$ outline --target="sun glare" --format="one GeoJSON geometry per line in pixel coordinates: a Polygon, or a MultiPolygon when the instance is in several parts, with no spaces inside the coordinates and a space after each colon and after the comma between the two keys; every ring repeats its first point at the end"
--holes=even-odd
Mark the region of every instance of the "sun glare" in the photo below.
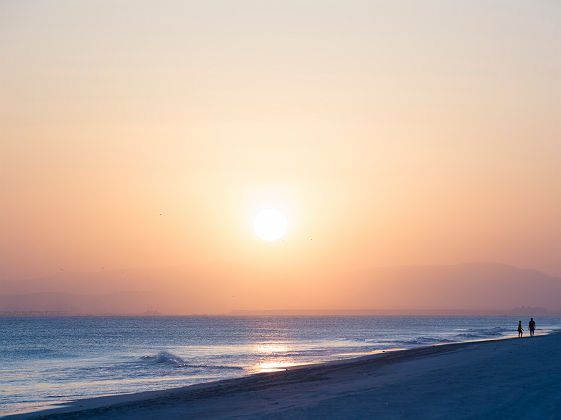
{"type": "Polygon", "coordinates": [[[253,223],[254,230],[257,236],[263,240],[272,241],[279,240],[286,234],[288,226],[288,222],[286,217],[280,210],[272,208],[268,208],[260,211],[255,217],[253,223]]]}

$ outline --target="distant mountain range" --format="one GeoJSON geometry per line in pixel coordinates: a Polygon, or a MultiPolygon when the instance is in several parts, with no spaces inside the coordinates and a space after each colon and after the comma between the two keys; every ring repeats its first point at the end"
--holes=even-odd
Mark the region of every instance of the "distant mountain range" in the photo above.
{"type": "Polygon", "coordinates": [[[357,282],[353,301],[360,302],[363,308],[394,309],[396,305],[389,307],[384,302],[399,302],[398,308],[403,309],[431,310],[435,309],[503,311],[509,308],[534,307],[556,312],[561,311],[561,278],[548,275],[534,270],[522,269],[507,265],[492,263],[470,263],[464,264],[440,266],[419,266],[384,268],[378,269],[361,277],[357,282]]]}
{"type": "Polygon", "coordinates": [[[22,294],[0,295],[0,315],[18,314],[27,316],[40,315],[50,316],[69,315],[98,315],[147,314],[152,315],[157,312],[150,311],[151,297],[149,293],[137,292],[126,292],[107,294],[76,294],[60,292],[48,292],[44,293],[32,293],[22,294]]]}
{"type": "MultiPolygon", "coordinates": [[[[78,315],[177,314],[286,315],[395,315],[399,314],[444,315],[511,314],[537,316],[561,314],[561,278],[535,271],[494,263],[470,263],[456,265],[395,267],[377,268],[361,273],[355,273],[337,283],[326,283],[326,287],[338,288],[330,293],[304,293],[284,287],[281,294],[272,297],[264,293],[257,302],[246,300],[242,304],[228,299],[234,292],[241,296],[249,293],[256,284],[251,281],[201,281],[198,275],[156,270],[150,273],[128,270],[80,274],[67,274],[20,283],[18,292],[0,294],[0,315],[17,314],[74,314],[78,315]],[[109,288],[131,290],[135,285],[145,291],[109,291],[94,293],[79,289],[82,285],[91,284],[95,280],[109,288]],[[298,302],[291,297],[298,293],[298,302]],[[190,282],[189,278],[196,278],[197,282],[190,282]],[[47,291],[48,287],[53,287],[54,291],[47,291]]],[[[14,282],[0,280],[0,291],[14,290],[14,282]]]]}

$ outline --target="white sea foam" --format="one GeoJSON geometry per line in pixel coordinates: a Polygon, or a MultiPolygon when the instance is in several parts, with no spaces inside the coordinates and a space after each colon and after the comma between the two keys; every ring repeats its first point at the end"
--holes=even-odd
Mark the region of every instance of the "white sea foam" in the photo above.
{"type": "Polygon", "coordinates": [[[166,351],[161,351],[155,355],[150,355],[142,356],[142,360],[149,361],[155,363],[169,364],[176,366],[185,366],[186,362],[180,357],[170,352],[166,351]]]}
{"type": "Polygon", "coordinates": [[[179,356],[167,351],[161,351],[155,355],[150,355],[142,356],[140,360],[146,361],[157,364],[163,364],[178,367],[186,368],[207,369],[220,369],[243,370],[243,368],[239,366],[210,365],[204,364],[193,364],[187,363],[184,359],[179,356]]]}

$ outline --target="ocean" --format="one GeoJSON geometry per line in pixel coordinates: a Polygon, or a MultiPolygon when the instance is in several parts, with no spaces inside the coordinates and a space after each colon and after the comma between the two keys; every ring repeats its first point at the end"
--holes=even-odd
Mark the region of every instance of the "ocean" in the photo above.
{"type": "MultiPolygon", "coordinates": [[[[253,373],[280,370],[289,366],[355,357],[393,349],[403,349],[435,344],[514,336],[519,318],[527,328],[528,319],[517,317],[432,317],[426,316],[298,317],[262,316],[258,317],[58,317],[0,318],[0,415],[33,410],[79,398],[162,389],[247,375],[253,373]]],[[[537,317],[537,334],[561,328],[561,318],[537,317]]]]}

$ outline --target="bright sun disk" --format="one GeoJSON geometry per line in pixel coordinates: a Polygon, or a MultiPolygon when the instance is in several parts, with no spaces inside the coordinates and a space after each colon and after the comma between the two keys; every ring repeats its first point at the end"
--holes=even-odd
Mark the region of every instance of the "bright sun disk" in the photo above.
{"type": "Polygon", "coordinates": [[[257,236],[264,240],[273,241],[280,239],[286,234],[288,226],[288,222],[286,217],[280,210],[272,208],[268,208],[260,211],[255,217],[253,223],[254,230],[257,236]]]}

